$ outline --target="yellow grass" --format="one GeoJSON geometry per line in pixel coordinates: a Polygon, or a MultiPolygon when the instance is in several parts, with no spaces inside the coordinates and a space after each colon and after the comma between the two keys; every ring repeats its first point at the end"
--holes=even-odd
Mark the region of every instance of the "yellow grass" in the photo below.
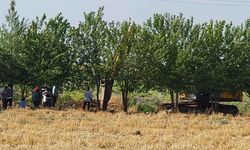
{"type": "Polygon", "coordinates": [[[34,111],[27,109],[23,110],[17,109],[13,109],[0,113],[0,150],[9,149],[56,149],[54,150],[68,149],[72,150],[79,149],[181,149],[185,150],[194,149],[204,150],[209,149],[232,149],[245,150],[250,149],[250,117],[236,117],[216,115],[207,116],[203,115],[169,114],[165,112],[161,112],[157,114],[125,114],[120,112],[115,114],[102,112],[92,113],[94,112],[85,112],[81,110],[75,110],[59,111],[43,109],[34,111]]]}

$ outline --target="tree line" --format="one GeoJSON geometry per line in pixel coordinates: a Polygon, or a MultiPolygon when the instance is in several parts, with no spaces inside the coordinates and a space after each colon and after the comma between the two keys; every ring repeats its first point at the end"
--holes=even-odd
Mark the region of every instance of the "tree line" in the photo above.
{"type": "MultiPolygon", "coordinates": [[[[103,7],[99,8],[96,12],[84,13],[83,17],[77,26],[71,26],[68,20],[63,17],[61,13],[53,18],[48,18],[45,14],[29,22],[24,18],[20,18],[15,8],[15,1],[11,1],[5,23],[0,28],[0,83],[11,83],[15,85],[20,85],[24,92],[27,87],[32,87],[37,84],[41,85],[45,83],[56,86],[62,89],[72,89],[81,88],[85,85],[90,85],[96,89],[97,93],[97,100],[99,100],[99,93],[101,82],[105,82],[105,89],[102,109],[106,110],[112,94],[113,85],[116,84],[120,87],[123,101],[124,111],[128,110],[128,93],[133,91],[140,90],[156,89],[162,91],[169,91],[171,96],[172,104],[180,91],[186,91],[191,92],[204,91],[211,93],[218,93],[222,91],[243,91],[250,94],[250,18],[240,25],[236,26],[223,20],[219,21],[210,20],[209,22],[201,23],[194,23],[193,18],[185,18],[182,14],[178,15],[172,15],[168,13],[162,14],[155,14],[141,25],[131,20],[120,22],[108,22],[103,19],[103,7]]],[[[101,107],[99,103],[97,107],[101,107]]]]}

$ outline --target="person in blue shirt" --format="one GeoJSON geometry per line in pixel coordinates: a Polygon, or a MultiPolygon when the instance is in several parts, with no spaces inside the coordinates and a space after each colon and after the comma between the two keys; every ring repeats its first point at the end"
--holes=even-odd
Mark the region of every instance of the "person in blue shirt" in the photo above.
{"type": "Polygon", "coordinates": [[[21,97],[23,98],[18,102],[18,108],[25,108],[26,104],[25,99],[25,97],[21,97]]]}
{"type": "Polygon", "coordinates": [[[90,111],[90,105],[92,101],[92,94],[89,87],[87,87],[87,88],[84,92],[83,94],[84,98],[83,108],[85,111],[86,104],[87,106],[88,111],[90,111]]]}

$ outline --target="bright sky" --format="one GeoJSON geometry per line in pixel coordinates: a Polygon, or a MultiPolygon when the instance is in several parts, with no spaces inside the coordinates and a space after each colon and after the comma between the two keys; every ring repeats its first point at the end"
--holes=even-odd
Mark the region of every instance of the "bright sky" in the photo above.
{"type": "MultiPolygon", "coordinates": [[[[234,25],[238,25],[243,22],[250,17],[250,0],[16,0],[16,8],[20,16],[30,20],[34,19],[37,16],[41,17],[43,13],[46,13],[49,18],[53,17],[61,11],[65,18],[69,20],[72,25],[77,25],[83,18],[83,12],[96,11],[100,6],[104,6],[104,19],[108,21],[114,20],[115,21],[120,21],[127,20],[130,18],[138,23],[144,22],[147,18],[151,17],[155,13],[163,13],[168,12],[172,14],[176,14],[183,13],[185,17],[189,18],[189,17],[193,16],[196,23],[205,22],[209,21],[210,19],[232,21],[234,25]]],[[[5,16],[9,7],[10,0],[0,0],[0,25],[5,21],[5,16]]]]}

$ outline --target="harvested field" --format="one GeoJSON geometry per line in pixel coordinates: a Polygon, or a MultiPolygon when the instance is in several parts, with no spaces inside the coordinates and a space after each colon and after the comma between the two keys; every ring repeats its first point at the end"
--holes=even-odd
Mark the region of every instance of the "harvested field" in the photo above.
{"type": "Polygon", "coordinates": [[[117,113],[97,112],[97,113],[71,109],[66,111],[59,111],[43,109],[37,110],[28,110],[13,109],[0,113],[1,122],[0,123],[0,150],[9,149],[73,149],[139,149],[181,149],[185,150],[192,149],[237,149],[241,150],[246,149],[250,149],[250,116],[241,116],[237,117],[217,115],[205,116],[206,115],[168,114],[165,112],[160,112],[157,114],[131,114],[117,113]]]}

